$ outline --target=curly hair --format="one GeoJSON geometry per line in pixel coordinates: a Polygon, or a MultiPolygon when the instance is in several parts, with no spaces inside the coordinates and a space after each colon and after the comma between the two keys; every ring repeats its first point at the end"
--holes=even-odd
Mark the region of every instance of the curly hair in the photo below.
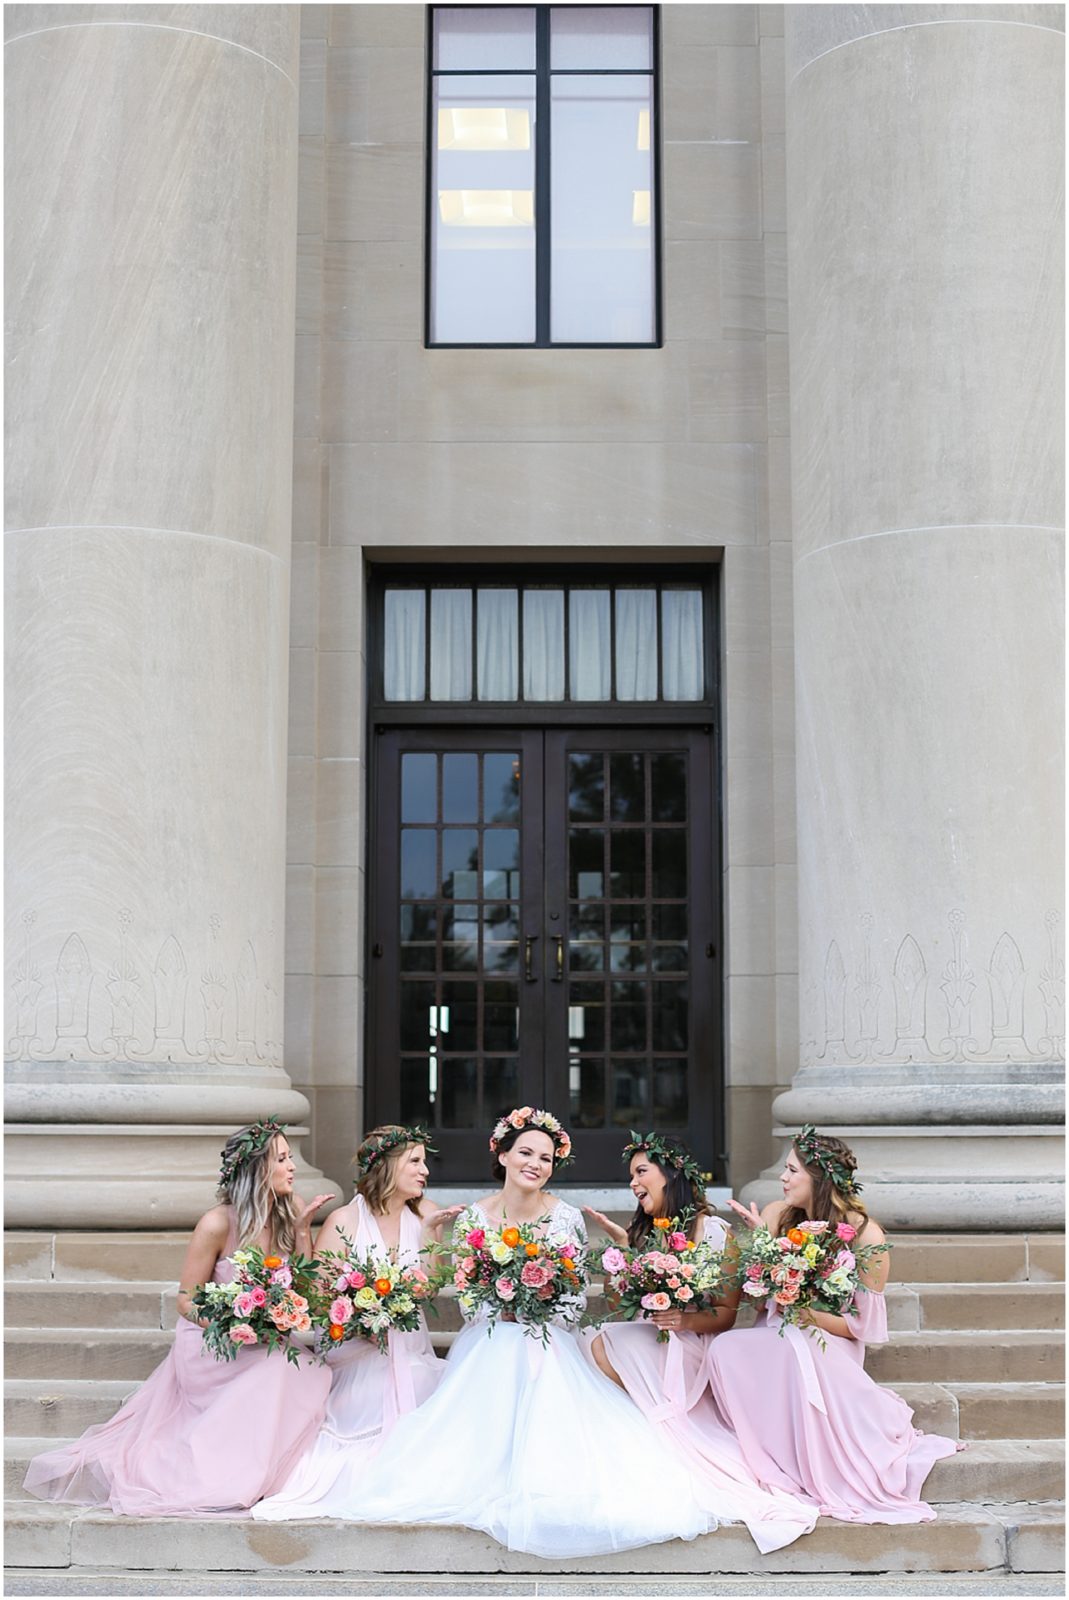
{"type": "MultiPolygon", "coordinates": [[[[227,1180],[217,1188],[218,1198],[233,1207],[236,1215],[237,1247],[244,1248],[256,1241],[266,1228],[274,1248],[284,1255],[293,1253],[296,1240],[296,1203],[293,1194],[278,1195],[272,1188],[271,1175],[281,1134],[276,1134],[255,1151],[237,1160],[227,1180]]],[[[247,1147],[248,1128],[241,1128],[229,1138],[223,1150],[224,1166],[247,1147]]]]}
{"type": "MultiPolygon", "coordinates": [[[[413,1146],[411,1141],[397,1145],[375,1160],[368,1170],[362,1173],[355,1184],[356,1192],[362,1196],[372,1213],[380,1216],[386,1213],[388,1201],[396,1188],[398,1166],[413,1146]]],[[[366,1154],[369,1142],[388,1134],[404,1133],[408,1131],[400,1125],[387,1124],[368,1130],[350,1165],[359,1169],[366,1154]]],[[[421,1215],[419,1198],[410,1198],[404,1204],[417,1216],[421,1215]]]]}

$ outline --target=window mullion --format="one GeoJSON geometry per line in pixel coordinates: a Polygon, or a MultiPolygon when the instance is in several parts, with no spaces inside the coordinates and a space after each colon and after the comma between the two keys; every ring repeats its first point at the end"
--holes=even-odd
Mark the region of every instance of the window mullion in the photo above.
{"type": "Polygon", "coordinates": [[[536,6],[536,87],[535,204],[536,292],[536,344],[541,346],[550,344],[550,298],[551,256],[550,213],[551,195],[550,183],[551,159],[550,119],[551,113],[550,78],[550,6],[536,6]]]}

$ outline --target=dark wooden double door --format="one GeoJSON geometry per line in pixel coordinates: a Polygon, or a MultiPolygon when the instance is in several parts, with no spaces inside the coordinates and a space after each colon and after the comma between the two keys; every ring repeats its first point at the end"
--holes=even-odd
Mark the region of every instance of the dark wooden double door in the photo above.
{"type": "Polygon", "coordinates": [[[478,1182],[489,1176],[488,1129],[516,1104],[551,1108],[572,1132],[577,1160],[568,1177],[587,1184],[621,1180],[620,1152],[631,1127],[677,1133],[715,1173],[722,1148],[718,865],[713,742],[709,730],[430,728],[385,729],[376,737],[369,942],[368,1109],[374,1121],[426,1122],[440,1151],[431,1168],[437,1181],[478,1182]]]}

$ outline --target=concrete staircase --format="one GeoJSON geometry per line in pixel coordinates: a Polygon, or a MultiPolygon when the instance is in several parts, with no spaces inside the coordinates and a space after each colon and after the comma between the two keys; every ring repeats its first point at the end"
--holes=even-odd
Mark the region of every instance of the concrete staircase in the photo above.
{"type": "MultiPolygon", "coordinates": [[[[336,1522],[261,1525],[239,1518],[199,1519],[191,1546],[188,1521],[121,1518],[26,1499],[20,1486],[29,1457],[107,1418],[168,1351],[175,1314],[175,1286],[186,1238],[171,1234],[24,1234],[6,1235],[5,1453],[7,1593],[106,1593],[105,1578],[136,1570],[169,1594],[187,1573],[195,1593],[235,1592],[285,1571],[291,1592],[328,1593],[330,1574],[344,1575],[344,1589],[379,1575],[441,1581],[450,1574],[519,1576],[619,1575],[620,1582],[732,1573],[758,1584],[762,1573],[830,1576],[943,1574],[952,1585],[983,1577],[991,1587],[947,1592],[1009,1594],[1057,1592],[1039,1576],[1064,1569],[1063,1239],[1049,1236],[903,1236],[896,1239],[888,1307],[893,1341],[872,1351],[867,1365],[877,1381],[892,1384],[913,1406],[918,1427],[970,1441],[968,1450],[935,1465],[924,1494],[940,1511],[935,1523],[900,1527],[858,1526],[826,1522],[786,1551],[759,1557],[744,1529],[728,1526],[701,1540],[560,1564],[512,1554],[469,1530],[379,1529],[336,1522]]],[[[457,1307],[448,1297],[432,1329],[442,1352],[456,1335],[457,1307]]]]}

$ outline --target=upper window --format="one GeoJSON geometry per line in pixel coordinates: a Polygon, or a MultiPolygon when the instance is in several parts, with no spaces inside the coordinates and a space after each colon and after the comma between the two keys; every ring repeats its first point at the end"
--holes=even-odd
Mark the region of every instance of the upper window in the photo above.
{"type": "Polygon", "coordinates": [[[432,13],[429,191],[428,343],[438,345],[653,345],[659,343],[655,10],[652,6],[538,6],[434,7],[432,13]]]}

